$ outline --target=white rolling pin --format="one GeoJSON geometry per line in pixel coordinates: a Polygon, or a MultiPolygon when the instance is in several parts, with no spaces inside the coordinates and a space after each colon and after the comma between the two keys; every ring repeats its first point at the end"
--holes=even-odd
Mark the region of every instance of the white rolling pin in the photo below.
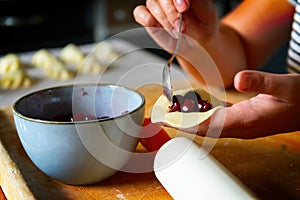
{"type": "Polygon", "coordinates": [[[217,200],[221,199],[228,200],[240,200],[257,199],[251,191],[250,191],[235,177],[222,165],[202,148],[190,139],[183,137],[178,137],[173,139],[172,139],[163,145],[156,154],[154,162],[154,167],[155,175],[171,196],[176,200],[187,200],[200,199],[211,200],[209,199],[217,200]]]}

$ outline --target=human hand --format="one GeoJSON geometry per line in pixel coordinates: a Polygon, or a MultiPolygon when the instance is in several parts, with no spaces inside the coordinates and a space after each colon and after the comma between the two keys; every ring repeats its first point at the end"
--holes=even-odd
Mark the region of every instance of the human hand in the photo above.
{"type": "Polygon", "coordinates": [[[177,60],[182,68],[189,74],[201,83],[224,87],[228,87],[232,86],[233,76],[239,71],[247,67],[245,50],[240,36],[229,26],[221,25],[217,15],[217,11],[215,7],[214,1],[210,0],[146,0],[146,6],[141,5],[135,8],[133,13],[136,21],[146,28],[149,34],[157,44],[165,50],[170,53],[175,49],[177,33],[179,26],[179,12],[183,12],[183,21],[181,29],[183,33],[181,37],[180,47],[177,56],[177,60]],[[217,69],[222,78],[221,82],[212,75],[211,70],[217,69]],[[211,83],[206,83],[207,79],[211,83]],[[208,61],[212,59],[214,62],[208,61]]]}
{"type": "MultiPolygon", "coordinates": [[[[178,31],[179,27],[179,12],[184,13],[183,21],[182,26],[182,31],[187,35],[197,41],[202,43],[204,41],[208,38],[217,33],[218,27],[218,19],[217,12],[215,6],[214,1],[210,0],[199,0],[195,1],[183,0],[146,0],[146,6],[141,5],[135,8],[133,14],[136,21],[145,27],[161,27],[168,31],[171,36],[176,37],[173,31],[178,31]]],[[[163,48],[165,45],[165,39],[158,38],[155,34],[150,32],[150,34],[163,48]]]]}
{"type": "Polygon", "coordinates": [[[300,112],[300,75],[292,74],[274,74],[263,72],[246,70],[238,73],[235,77],[234,84],[236,89],[242,92],[255,93],[258,95],[248,100],[242,101],[231,106],[219,110],[214,114],[209,123],[208,121],[201,125],[201,130],[197,133],[200,135],[205,135],[209,137],[223,137],[248,138],[253,138],[300,130],[300,122],[299,118],[300,112]],[[219,134],[221,130],[221,136],[219,134]]]}
{"type": "MultiPolygon", "coordinates": [[[[224,73],[223,70],[218,68],[205,47],[206,38],[211,38],[212,33],[216,34],[216,29],[218,29],[218,20],[215,8],[214,2],[209,0],[198,0],[191,2],[188,0],[166,0],[162,1],[156,0],[146,0],[146,6],[143,5],[136,7],[133,13],[136,20],[138,22],[145,27],[149,34],[162,48],[170,53],[174,51],[177,40],[179,25],[179,12],[184,12],[182,25],[181,29],[183,33],[181,37],[180,47],[177,56],[180,66],[199,81],[208,84],[219,86],[223,86],[224,83],[227,86],[231,84],[233,78],[226,75],[231,73],[224,73]],[[216,73],[222,75],[216,78],[216,73]],[[199,41],[202,37],[203,41],[199,41]]],[[[224,56],[224,52],[222,52],[222,63],[226,63],[224,56]]],[[[236,59],[243,56],[241,56],[235,53],[236,59]]],[[[233,64],[233,66],[245,66],[243,65],[237,65],[233,64]]],[[[227,70],[229,68],[223,68],[227,70]]]]}
{"type": "Polygon", "coordinates": [[[179,17],[178,12],[182,12],[182,13],[188,10],[189,6],[189,0],[169,0],[163,1],[147,0],[146,2],[146,6],[142,5],[139,6],[135,8],[133,14],[136,21],[142,25],[146,27],[163,27],[166,29],[172,29],[176,25],[178,29],[179,22],[177,21],[179,17]]]}

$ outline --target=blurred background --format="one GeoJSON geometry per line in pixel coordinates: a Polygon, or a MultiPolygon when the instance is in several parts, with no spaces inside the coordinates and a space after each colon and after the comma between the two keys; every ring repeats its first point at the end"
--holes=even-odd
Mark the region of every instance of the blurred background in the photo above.
{"type": "MultiPolygon", "coordinates": [[[[79,45],[101,41],[120,32],[135,28],[140,27],[134,20],[132,14],[133,8],[140,4],[144,4],[146,0],[130,0],[126,1],[108,0],[62,1],[56,1],[6,0],[0,1],[0,56],[12,52],[16,53],[21,52],[39,49],[45,47],[49,48],[56,47],[62,47],[69,43],[74,43],[79,45]]],[[[280,66],[285,65],[285,60],[287,44],[278,51],[278,52],[263,68],[263,70],[278,73],[284,72],[280,66]]],[[[240,0],[215,0],[220,18],[236,6],[240,0]]],[[[153,42],[149,36],[145,42],[145,35],[135,35],[124,39],[139,45],[146,42],[153,42]]],[[[162,50],[150,50],[163,57],[170,56],[162,50]]]]}

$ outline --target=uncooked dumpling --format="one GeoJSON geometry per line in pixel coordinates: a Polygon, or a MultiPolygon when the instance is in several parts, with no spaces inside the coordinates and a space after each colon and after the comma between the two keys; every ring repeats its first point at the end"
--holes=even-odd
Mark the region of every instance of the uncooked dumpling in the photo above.
{"type": "Polygon", "coordinates": [[[26,88],[27,88],[32,85],[32,81],[30,77],[21,69],[18,69],[11,72],[7,73],[4,74],[0,80],[0,88],[5,89],[16,89],[21,87],[26,88]]]}
{"type": "Polygon", "coordinates": [[[41,49],[34,54],[32,58],[32,64],[37,67],[43,69],[46,74],[47,77],[54,79],[67,80],[72,78],[74,76],[73,75],[67,68],[63,62],[46,49],[41,49]]]}
{"type": "Polygon", "coordinates": [[[23,87],[23,88],[27,88],[32,85],[32,81],[30,77],[26,74],[25,70],[22,68],[22,64],[20,58],[17,54],[11,53],[4,55],[0,60],[0,88],[3,89],[15,89],[23,87]]]}
{"type": "Polygon", "coordinates": [[[4,75],[4,74],[12,72],[21,68],[21,63],[20,59],[18,55],[13,53],[10,53],[4,56],[0,59],[0,75],[4,75]]]}
{"type": "Polygon", "coordinates": [[[67,45],[61,50],[60,57],[65,63],[70,64],[76,65],[76,66],[83,61],[85,56],[81,51],[77,45],[71,43],[67,45]]]}
{"type": "Polygon", "coordinates": [[[104,69],[104,68],[100,62],[96,59],[95,55],[89,54],[90,55],[85,55],[80,49],[77,45],[71,43],[64,47],[61,52],[60,57],[66,64],[70,64],[71,65],[76,66],[76,71],[86,74],[97,74],[101,73],[104,69]]]}
{"type": "Polygon", "coordinates": [[[183,96],[190,91],[194,91],[200,95],[203,100],[208,100],[212,104],[212,108],[205,112],[169,112],[169,108],[171,104],[165,95],[161,95],[157,100],[152,109],[151,114],[151,119],[152,123],[163,123],[176,128],[190,128],[200,124],[210,117],[216,110],[222,108],[223,106],[222,102],[204,90],[199,88],[190,88],[186,89],[174,91],[174,95],[181,95],[183,96]]]}

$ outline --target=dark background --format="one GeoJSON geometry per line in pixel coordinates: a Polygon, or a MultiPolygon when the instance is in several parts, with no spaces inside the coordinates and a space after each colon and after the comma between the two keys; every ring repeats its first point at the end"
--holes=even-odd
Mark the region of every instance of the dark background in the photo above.
{"type": "MultiPolygon", "coordinates": [[[[111,0],[57,1],[51,1],[47,0],[41,1],[36,1],[24,0],[22,1],[12,0],[0,1],[0,56],[12,52],[16,53],[44,48],[61,47],[69,43],[82,44],[100,41],[110,36],[126,30],[140,26],[134,20],[132,14],[133,9],[139,4],[144,4],[145,0],[127,0],[123,1],[111,0]]],[[[277,73],[281,73],[285,72],[285,61],[287,45],[279,50],[267,64],[263,66],[263,70],[277,73]]],[[[215,0],[220,17],[235,7],[239,2],[239,0],[215,0]]],[[[167,53],[162,50],[151,50],[157,54],[164,57],[170,57],[167,53]]],[[[133,42],[138,42],[137,38],[130,38],[133,42]]]]}

